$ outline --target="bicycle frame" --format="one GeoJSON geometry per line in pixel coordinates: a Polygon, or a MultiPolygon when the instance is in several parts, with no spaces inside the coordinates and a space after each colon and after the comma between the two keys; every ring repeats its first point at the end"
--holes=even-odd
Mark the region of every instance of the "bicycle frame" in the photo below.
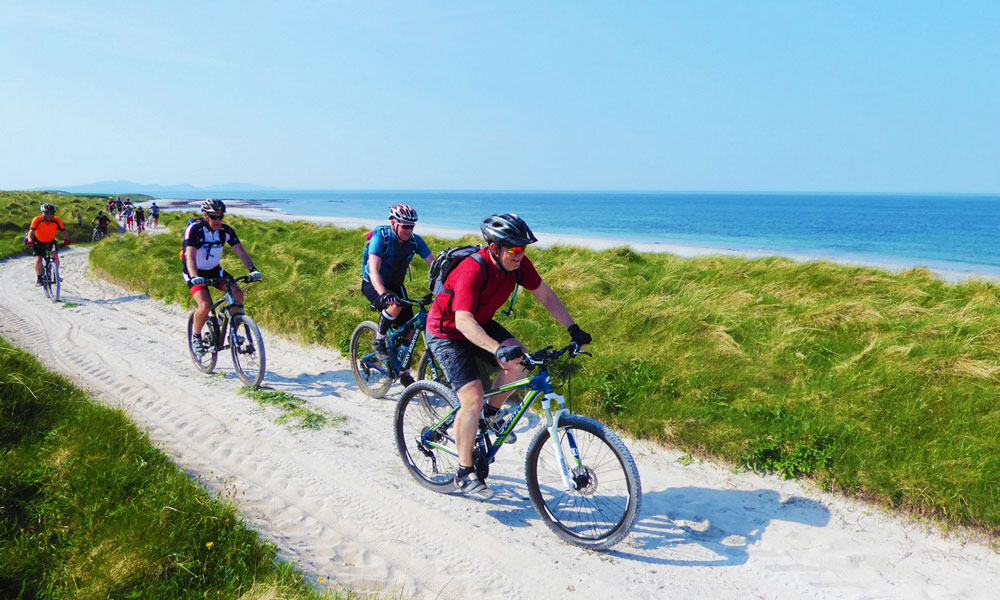
{"type": "MultiPolygon", "coordinates": [[[[230,347],[231,337],[234,332],[229,326],[231,318],[230,309],[234,306],[243,306],[237,304],[231,292],[231,283],[227,283],[226,288],[221,298],[212,305],[209,313],[210,317],[219,321],[219,327],[218,336],[216,340],[216,346],[217,350],[221,351],[230,347]],[[225,303],[223,312],[216,310],[225,303]]],[[[240,309],[240,313],[244,312],[240,309]]]]}
{"type": "MultiPolygon", "coordinates": [[[[420,307],[416,315],[395,330],[388,331],[386,335],[387,347],[391,349],[388,360],[389,366],[393,377],[409,364],[419,338],[423,337],[426,347],[426,325],[427,311],[421,304],[411,301],[405,300],[420,307]],[[406,345],[401,348],[405,351],[399,356],[400,346],[397,345],[397,340],[402,340],[410,330],[417,332],[406,345]]],[[[376,352],[369,352],[363,356],[362,360],[372,369],[385,375],[389,374],[376,363],[370,363],[369,360],[375,356],[376,352]]]]}
{"type": "MultiPolygon", "coordinates": [[[[546,427],[554,444],[564,485],[567,490],[575,490],[576,486],[571,476],[558,435],[559,419],[569,413],[564,397],[554,393],[550,375],[546,366],[541,365],[537,374],[490,390],[484,393],[485,399],[525,387],[530,389],[503,430],[497,435],[495,440],[490,440],[490,432],[481,424],[475,443],[481,455],[489,464],[493,463],[499,450],[526,412],[538,397],[542,396],[541,404],[546,417],[546,427]],[[552,406],[553,399],[560,407],[553,413],[552,406]]],[[[457,451],[430,440],[432,434],[444,435],[454,445],[454,439],[449,435],[439,432],[438,428],[454,418],[460,407],[455,407],[439,420],[421,436],[421,443],[457,457],[457,451]]],[[[575,439],[569,432],[567,438],[572,453],[575,466],[579,467],[581,463],[575,439]]]]}

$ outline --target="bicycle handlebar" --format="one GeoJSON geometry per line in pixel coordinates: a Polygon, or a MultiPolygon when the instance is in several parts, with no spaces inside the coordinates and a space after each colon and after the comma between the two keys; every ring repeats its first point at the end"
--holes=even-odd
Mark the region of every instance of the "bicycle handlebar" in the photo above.
{"type": "Polygon", "coordinates": [[[548,364],[556,361],[568,352],[569,358],[573,358],[579,355],[593,356],[588,352],[582,350],[580,346],[574,342],[570,342],[568,345],[557,351],[552,351],[553,346],[547,346],[533,353],[525,355],[524,360],[527,364],[533,367],[548,364]]]}
{"type": "Polygon", "coordinates": [[[249,284],[261,281],[256,279],[251,279],[249,275],[246,275],[238,277],[206,278],[205,279],[205,286],[213,287],[221,283],[231,282],[236,283],[244,283],[249,284]]]}
{"type": "Polygon", "coordinates": [[[399,298],[397,302],[408,304],[422,308],[428,307],[432,304],[434,299],[432,294],[427,294],[423,297],[417,300],[405,298],[399,298]]]}

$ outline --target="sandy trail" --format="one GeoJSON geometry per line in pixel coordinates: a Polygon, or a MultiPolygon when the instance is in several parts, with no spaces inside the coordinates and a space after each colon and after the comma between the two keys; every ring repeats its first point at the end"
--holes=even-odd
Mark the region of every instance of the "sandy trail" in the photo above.
{"type": "MultiPolygon", "coordinates": [[[[91,392],[100,401],[123,408],[184,470],[201,479],[209,490],[233,498],[242,516],[315,580],[320,576],[358,589],[403,590],[404,597],[449,598],[994,598],[1000,586],[1000,556],[981,545],[948,539],[876,509],[775,478],[736,473],[709,463],[682,464],[679,453],[626,439],[636,458],[645,492],[640,520],[633,534],[609,553],[587,552],[560,542],[541,522],[532,507],[523,480],[523,455],[530,437],[522,424],[520,441],[500,456],[490,475],[496,498],[485,504],[424,490],[409,477],[396,453],[390,429],[397,385],[386,400],[369,399],[354,388],[347,362],[329,349],[299,346],[264,331],[268,360],[267,386],[307,399],[312,407],[345,420],[316,432],[274,424],[275,415],[240,394],[229,355],[220,355],[218,377],[197,373],[185,352],[185,312],[89,276],[86,249],[63,253],[63,304],[48,303],[35,285],[30,258],[0,262],[0,333],[91,392]]],[[[253,315],[253,291],[247,297],[248,314],[253,315]]]]}

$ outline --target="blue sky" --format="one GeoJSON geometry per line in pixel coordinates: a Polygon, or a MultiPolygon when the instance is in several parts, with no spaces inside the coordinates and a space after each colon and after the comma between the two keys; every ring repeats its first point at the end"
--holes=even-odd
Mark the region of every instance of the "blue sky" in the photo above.
{"type": "Polygon", "coordinates": [[[112,178],[144,183],[209,185],[233,181],[300,189],[489,189],[927,192],[1000,193],[1000,2],[963,2],[431,2],[66,2],[0,2],[0,189],[74,185],[112,178]]]}

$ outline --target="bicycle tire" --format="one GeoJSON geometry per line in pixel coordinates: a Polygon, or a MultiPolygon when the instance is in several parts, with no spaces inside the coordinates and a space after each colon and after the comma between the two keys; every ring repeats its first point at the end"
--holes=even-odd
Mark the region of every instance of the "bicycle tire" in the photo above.
{"type": "Polygon", "coordinates": [[[96,243],[105,237],[104,233],[98,230],[94,230],[92,234],[92,242],[96,243]]]}
{"type": "Polygon", "coordinates": [[[389,371],[388,365],[376,356],[371,349],[372,342],[378,330],[376,324],[370,321],[364,321],[357,326],[352,334],[350,344],[350,358],[352,374],[356,383],[363,393],[373,398],[383,398],[395,379],[389,371]],[[381,372],[378,367],[387,372],[381,372]]]}
{"type": "Polygon", "coordinates": [[[433,355],[429,349],[425,349],[418,364],[417,375],[417,380],[429,380],[438,382],[447,387],[449,387],[447,376],[437,360],[433,355]]]}
{"type": "Polygon", "coordinates": [[[52,299],[51,278],[51,262],[47,260],[42,267],[42,286],[46,299],[52,299]]]}
{"type": "Polygon", "coordinates": [[[560,441],[568,464],[573,460],[568,441],[572,436],[577,446],[583,468],[574,469],[579,475],[577,482],[584,486],[578,490],[565,490],[556,454],[550,443],[550,431],[543,427],[530,442],[526,458],[525,474],[527,486],[533,505],[545,524],[563,540],[575,545],[595,550],[606,549],[618,543],[630,533],[637,520],[641,504],[641,482],[633,457],[619,437],[606,426],[596,420],[578,415],[565,415],[559,420],[560,441]]]}
{"type": "Polygon", "coordinates": [[[230,346],[233,363],[238,376],[243,384],[252,388],[257,388],[262,381],[266,370],[266,355],[263,340],[258,326],[251,318],[245,315],[235,315],[230,325],[231,331],[231,338],[233,334],[237,338],[231,342],[230,346]]]}
{"type": "MultiPolygon", "coordinates": [[[[425,380],[416,382],[406,388],[396,406],[394,428],[398,452],[411,476],[424,487],[440,493],[454,492],[454,477],[458,467],[458,458],[441,450],[425,446],[419,441],[426,431],[459,404],[454,392],[440,383],[425,380]]],[[[452,419],[442,426],[442,435],[437,440],[444,445],[454,447],[453,438],[447,438],[447,432],[454,423],[452,419]]]]}
{"type": "Polygon", "coordinates": [[[218,359],[218,351],[216,340],[218,335],[217,326],[212,316],[206,321],[206,325],[212,333],[212,341],[210,350],[204,354],[200,354],[196,352],[192,345],[191,340],[193,333],[193,325],[194,313],[192,312],[189,316],[187,331],[187,343],[190,355],[196,367],[200,372],[208,374],[213,372],[218,359]]]}

